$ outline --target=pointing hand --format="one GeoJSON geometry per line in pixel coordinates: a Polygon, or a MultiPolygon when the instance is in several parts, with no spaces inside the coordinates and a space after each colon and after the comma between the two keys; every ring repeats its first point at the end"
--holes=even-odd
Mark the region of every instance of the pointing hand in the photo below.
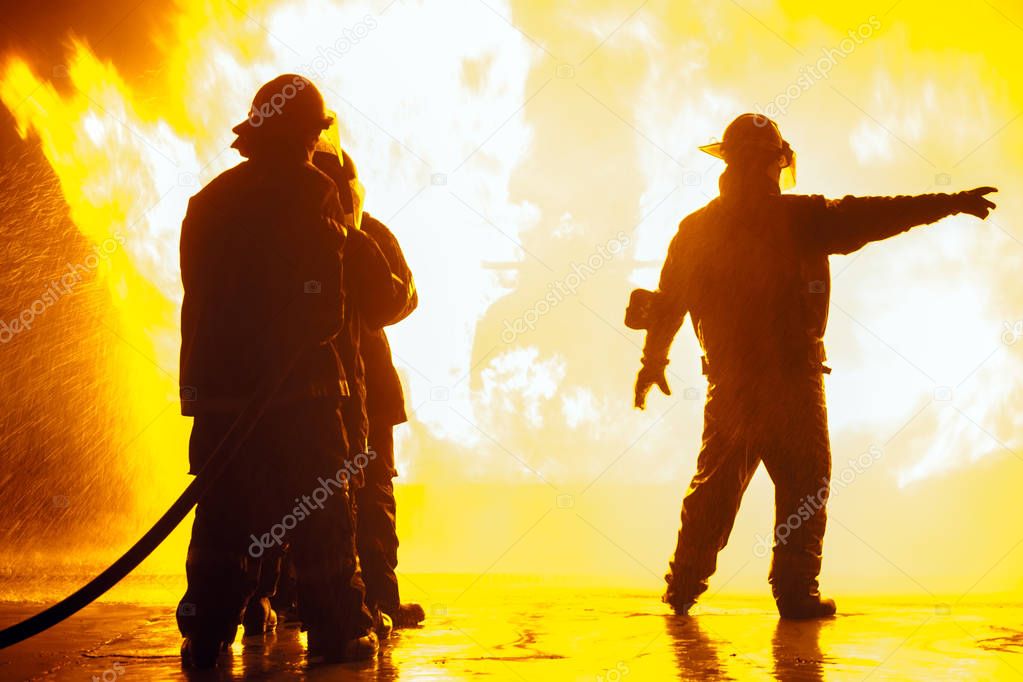
{"type": "Polygon", "coordinates": [[[985,195],[999,191],[993,187],[981,187],[975,189],[959,193],[957,196],[959,200],[959,208],[961,212],[969,214],[981,219],[985,219],[988,215],[996,206],[993,202],[987,199],[985,195]]]}

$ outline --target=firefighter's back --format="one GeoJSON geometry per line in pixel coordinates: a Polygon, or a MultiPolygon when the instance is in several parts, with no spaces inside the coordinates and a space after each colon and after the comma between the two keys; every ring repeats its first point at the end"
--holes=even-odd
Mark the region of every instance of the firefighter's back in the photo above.
{"type": "Polygon", "coordinates": [[[718,198],[695,216],[688,227],[689,266],[692,270],[688,298],[689,310],[711,371],[717,374],[747,374],[771,367],[783,368],[795,364],[802,365],[807,357],[809,338],[804,320],[806,284],[803,280],[803,254],[792,227],[788,203],[775,194],[761,197],[718,198]]]}

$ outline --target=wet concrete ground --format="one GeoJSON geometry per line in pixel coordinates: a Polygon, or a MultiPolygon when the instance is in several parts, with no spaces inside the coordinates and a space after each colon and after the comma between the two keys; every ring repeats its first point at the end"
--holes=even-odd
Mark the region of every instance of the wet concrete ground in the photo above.
{"type": "MultiPolygon", "coordinates": [[[[284,626],[274,635],[237,641],[216,673],[182,673],[178,656],[179,640],[170,605],[97,603],[59,627],[0,653],[0,679],[115,680],[178,680],[189,679],[456,680],[482,677],[513,680],[654,680],[677,679],[887,680],[926,679],[997,680],[1023,679],[1023,605],[944,604],[845,597],[840,603],[840,617],[815,623],[780,623],[768,598],[711,598],[690,618],[669,617],[655,594],[593,588],[549,586],[487,578],[467,587],[464,580],[449,578],[418,578],[430,596],[426,627],[396,633],[373,663],[309,667],[304,656],[304,638],[294,626],[284,626]]],[[[37,604],[0,603],[0,625],[7,625],[36,611],[37,604]]]]}

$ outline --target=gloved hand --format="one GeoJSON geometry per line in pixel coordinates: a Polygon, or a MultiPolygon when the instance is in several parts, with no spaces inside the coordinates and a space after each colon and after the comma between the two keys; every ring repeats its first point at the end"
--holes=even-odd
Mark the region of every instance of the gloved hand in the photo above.
{"type": "Polygon", "coordinates": [[[635,407],[639,409],[645,409],[645,404],[647,395],[653,386],[657,386],[663,394],[671,396],[671,392],[666,379],[665,372],[666,365],[654,366],[644,365],[639,372],[637,378],[635,388],[635,407]]]}
{"type": "Polygon", "coordinates": [[[997,206],[985,197],[986,194],[999,191],[993,187],[986,186],[967,191],[961,192],[955,195],[960,212],[969,214],[981,219],[985,219],[991,210],[997,206]]]}

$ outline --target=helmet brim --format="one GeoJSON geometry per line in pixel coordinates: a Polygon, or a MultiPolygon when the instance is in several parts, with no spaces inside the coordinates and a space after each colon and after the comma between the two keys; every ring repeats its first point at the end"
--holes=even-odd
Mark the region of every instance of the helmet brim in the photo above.
{"type": "Polygon", "coordinates": [[[724,156],[721,143],[712,143],[714,144],[703,145],[698,147],[699,150],[718,159],[724,160],[724,156]]]}
{"type": "Polygon", "coordinates": [[[234,134],[241,136],[250,133],[254,128],[251,124],[250,120],[247,118],[235,126],[231,129],[234,134]]]}

